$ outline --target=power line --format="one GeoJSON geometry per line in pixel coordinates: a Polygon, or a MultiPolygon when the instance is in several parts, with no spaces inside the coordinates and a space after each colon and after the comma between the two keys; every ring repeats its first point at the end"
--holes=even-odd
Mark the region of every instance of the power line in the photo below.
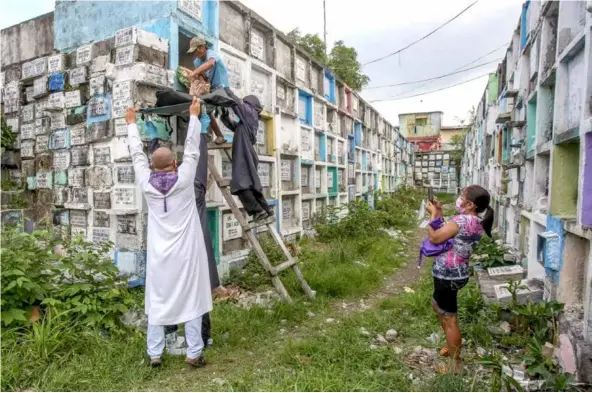
{"type": "Polygon", "coordinates": [[[488,62],[477,65],[472,67],[442,75],[426,79],[406,82],[396,84],[376,86],[366,88],[366,90],[375,89],[394,87],[401,86],[418,83],[423,82],[431,81],[444,78],[453,75],[469,71],[501,60],[501,57],[488,62]]]}
{"type": "Polygon", "coordinates": [[[462,85],[489,75],[491,73],[487,73],[468,80],[455,84],[449,86],[434,90],[409,96],[403,97],[394,97],[382,99],[374,100],[369,100],[370,103],[387,101],[391,101],[411,98],[415,97],[429,94],[461,85],[462,85]]]}
{"type": "Polygon", "coordinates": [[[483,55],[459,68],[454,70],[455,71],[461,70],[462,69],[478,61],[499,50],[509,45],[509,43],[506,43],[489,52],[483,55]]]}
{"type": "MultiPolygon", "coordinates": [[[[509,43],[506,43],[487,53],[458,68],[453,70],[452,72],[454,72],[459,71],[476,62],[481,59],[482,59],[495,52],[509,45],[509,43]]],[[[430,84],[429,81],[428,83],[424,83],[420,85],[407,90],[400,93],[396,94],[393,98],[401,96],[417,90],[425,86],[430,84]]]]}
{"type": "Polygon", "coordinates": [[[363,66],[377,62],[402,52],[403,51],[427,38],[435,33],[439,30],[459,17],[468,10],[476,4],[480,0],[476,0],[458,14],[426,35],[417,40],[398,50],[392,53],[377,59],[367,62],[361,65],[363,66]]]}

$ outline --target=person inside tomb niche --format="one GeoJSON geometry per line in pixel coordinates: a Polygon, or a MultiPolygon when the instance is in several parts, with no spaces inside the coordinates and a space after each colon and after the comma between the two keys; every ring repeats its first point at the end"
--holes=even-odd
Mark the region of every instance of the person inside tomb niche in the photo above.
{"type": "Polygon", "coordinates": [[[203,315],[212,311],[212,299],[206,247],[195,199],[194,181],[200,154],[200,127],[202,133],[207,130],[207,121],[198,99],[194,98],[189,110],[190,117],[182,164],[178,165],[171,148],[159,147],[152,153],[152,164],[145,153],[136,122],[136,110],[128,107],[125,115],[128,131],[128,140],[135,176],[135,182],[141,190],[148,207],[147,253],[145,299],[145,312],[148,317],[147,342],[147,351],[151,367],[161,366],[161,359],[165,346],[165,326],[184,323],[187,346],[186,363],[194,367],[201,367],[206,364],[202,353],[204,346],[201,332],[203,315]],[[199,120],[200,114],[204,124],[199,120]]]}
{"type": "MultiPolygon", "coordinates": [[[[197,37],[191,38],[188,54],[195,54],[194,64],[195,70],[185,70],[185,76],[188,78],[191,85],[190,90],[190,94],[194,95],[194,93],[202,95],[210,91],[215,92],[216,90],[229,87],[227,67],[219,54],[212,49],[208,48],[208,45],[204,39],[197,37]],[[197,89],[192,85],[194,80],[198,81],[201,88],[197,89]],[[211,84],[209,91],[205,91],[203,82],[211,84]]],[[[206,105],[207,112],[211,117],[211,126],[216,138],[214,142],[217,144],[224,144],[226,141],[215,118],[215,107],[210,105],[206,105]]]]}
{"type": "Polygon", "coordinates": [[[262,187],[258,173],[258,167],[259,159],[254,147],[256,141],[259,123],[259,118],[262,108],[259,99],[253,95],[249,95],[240,100],[229,88],[225,88],[226,95],[232,99],[233,103],[222,108],[221,122],[234,133],[232,148],[232,177],[230,185],[231,194],[237,195],[246,211],[254,220],[258,220],[275,217],[274,210],[268,204],[262,192],[262,187]],[[238,122],[230,118],[230,114],[227,106],[231,108],[238,118],[238,122]]]}
{"type": "MultiPolygon", "coordinates": [[[[210,123],[210,117],[202,110],[202,115],[200,119],[202,125],[202,132],[200,135],[200,153],[194,182],[195,198],[207,252],[211,290],[215,298],[226,295],[227,291],[221,284],[218,272],[212,243],[207,222],[207,214],[206,197],[208,164],[207,141],[207,132],[203,130],[207,130],[210,123]]],[[[178,325],[167,325],[165,328],[165,340],[167,353],[174,355],[180,355],[184,354],[186,349],[185,340],[177,335],[178,325]]],[[[214,344],[211,335],[211,326],[210,313],[205,313],[202,319],[202,328],[201,332],[203,341],[206,349],[214,344]]],[[[149,150],[150,157],[160,147],[166,146],[170,148],[170,144],[157,138],[155,128],[151,126],[150,122],[146,120],[146,127],[150,135],[151,139],[149,150]]],[[[180,116],[178,119],[178,129],[182,129],[187,130],[189,119],[180,116]]]]}

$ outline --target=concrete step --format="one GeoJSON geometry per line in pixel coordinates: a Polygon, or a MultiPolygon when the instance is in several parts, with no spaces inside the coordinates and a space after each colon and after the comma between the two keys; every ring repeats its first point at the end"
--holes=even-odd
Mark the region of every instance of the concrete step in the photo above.
{"type": "Polygon", "coordinates": [[[505,282],[512,281],[516,281],[524,279],[526,273],[523,267],[519,265],[509,265],[507,266],[495,267],[487,269],[488,274],[491,279],[505,282]]]}
{"type": "Polygon", "coordinates": [[[525,286],[529,289],[518,290],[518,302],[525,302],[529,299],[536,302],[542,301],[544,285],[543,281],[534,279],[528,280],[524,279],[525,273],[523,268],[518,265],[511,265],[502,267],[485,269],[475,269],[475,275],[483,298],[485,302],[490,303],[494,302],[501,303],[506,303],[511,299],[511,295],[507,288],[509,281],[519,281],[525,286]]]}
{"type": "MultiPolygon", "coordinates": [[[[522,287],[516,291],[518,303],[523,304],[529,301],[536,302],[540,302],[543,300],[544,284],[543,280],[533,279],[527,279],[519,281],[522,287]]],[[[508,288],[510,284],[507,283],[503,284],[498,284],[494,286],[494,289],[496,297],[496,301],[500,303],[508,303],[512,300],[512,296],[508,288]]]]}

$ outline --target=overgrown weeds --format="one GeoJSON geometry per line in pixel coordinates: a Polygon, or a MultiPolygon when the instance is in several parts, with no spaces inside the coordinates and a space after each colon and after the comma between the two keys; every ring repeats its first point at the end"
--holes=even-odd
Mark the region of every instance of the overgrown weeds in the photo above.
{"type": "Polygon", "coordinates": [[[109,255],[112,245],[108,243],[100,244],[87,242],[79,238],[68,240],[61,239],[49,230],[39,230],[30,234],[16,229],[5,228],[2,232],[2,270],[1,274],[2,286],[2,324],[7,327],[26,323],[28,314],[33,307],[40,307],[48,312],[68,314],[70,318],[76,319],[82,324],[91,327],[114,329],[119,326],[119,315],[126,310],[130,302],[127,287],[127,280],[122,276],[109,255]],[[58,253],[59,248],[67,251],[58,253]]]}
{"type": "MultiPolygon", "coordinates": [[[[389,273],[402,262],[403,258],[399,255],[403,247],[400,242],[389,237],[382,229],[386,228],[409,229],[416,221],[416,212],[421,200],[420,194],[413,190],[405,188],[392,195],[379,195],[376,209],[371,209],[365,200],[358,200],[341,207],[328,206],[313,216],[313,225],[318,237],[313,240],[305,239],[300,242],[301,255],[299,256],[302,271],[310,286],[321,296],[336,297],[355,296],[368,291],[379,285],[384,275],[389,273]]],[[[242,269],[233,269],[226,283],[238,284],[243,289],[257,291],[269,288],[269,276],[259,261],[255,253],[251,252],[242,269]]],[[[280,249],[269,236],[260,236],[260,242],[272,264],[283,262],[284,257],[280,249]]],[[[301,290],[289,272],[285,272],[287,288],[297,292],[301,290]]]]}
{"type": "Polygon", "coordinates": [[[510,324],[511,334],[500,338],[495,346],[500,349],[507,349],[514,353],[514,359],[506,360],[500,350],[494,350],[487,356],[482,358],[479,363],[492,370],[491,389],[496,392],[502,389],[523,391],[527,382],[522,381],[522,386],[513,377],[511,371],[517,367],[524,368],[526,377],[532,378],[531,384],[541,381],[536,389],[542,391],[569,391],[574,389],[572,376],[562,372],[553,358],[554,348],[558,341],[558,320],[564,306],[556,301],[535,303],[531,301],[523,304],[518,301],[518,292],[521,288],[520,282],[510,282],[508,288],[512,297],[507,306],[491,305],[483,309],[490,309],[497,317],[493,320],[497,322],[502,315],[506,315],[510,324]]]}
{"type": "Polygon", "coordinates": [[[42,375],[52,372],[65,372],[59,369],[62,363],[75,356],[79,351],[88,353],[89,340],[95,341],[103,334],[114,336],[124,333],[119,318],[131,303],[126,279],[120,275],[109,256],[110,244],[93,244],[78,238],[70,240],[61,239],[49,230],[39,230],[30,234],[15,228],[4,228],[2,232],[2,269],[1,273],[2,293],[2,390],[24,389],[41,382],[42,375]],[[29,319],[39,319],[30,323],[29,319]],[[36,316],[34,310],[40,310],[36,316]]]}

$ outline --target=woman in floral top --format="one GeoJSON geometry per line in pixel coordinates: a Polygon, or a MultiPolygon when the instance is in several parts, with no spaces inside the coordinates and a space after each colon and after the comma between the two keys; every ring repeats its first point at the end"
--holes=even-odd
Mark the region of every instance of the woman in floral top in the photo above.
{"type": "MultiPolygon", "coordinates": [[[[449,222],[435,230],[428,225],[429,240],[434,244],[442,244],[450,239],[454,239],[454,246],[447,251],[435,257],[432,272],[434,279],[434,290],[432,302],[433,308],[438,316],[440,324],[446,336],[447,345],[439,353],[444,356],[452,356],[454,360],[454,372],[459,373],[462,369],[462,363],[460,357],[462,339],[461,334],[457,321],[457,292],[467,284],[469,277],[469,259],[473,251],[474,246],[478,243],[484,232],[491,237],[491,231],[493,224],[494,212],[490,206],[490,195],[482,186],[472,185],[464,189],[456,202],[456,207],[459,215],[453,216],[449,222]]],[[[432,220],[442,216],[442,205],[438,202],[428,203],[426,209],[431,215],[432,220]]]]}

